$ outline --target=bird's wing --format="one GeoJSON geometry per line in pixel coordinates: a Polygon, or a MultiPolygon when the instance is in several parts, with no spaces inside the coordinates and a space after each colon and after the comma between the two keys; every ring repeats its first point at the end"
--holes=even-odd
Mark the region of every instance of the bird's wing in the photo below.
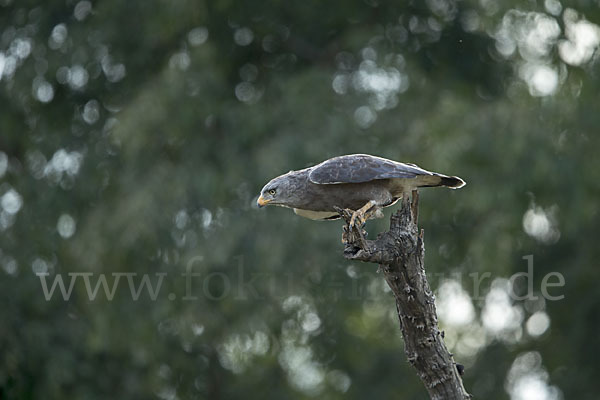
{"type": "Polygon", "coordinates": [[[357,154],[332,158],[311,168],[309,179],[312,183],[321,184],[358,183],[382,179],[399,178],[404,178],[408,179],[426,175],[431,176],[435,174],[420,168],[413,164],[407,164],[369,155],[357,154]]]}

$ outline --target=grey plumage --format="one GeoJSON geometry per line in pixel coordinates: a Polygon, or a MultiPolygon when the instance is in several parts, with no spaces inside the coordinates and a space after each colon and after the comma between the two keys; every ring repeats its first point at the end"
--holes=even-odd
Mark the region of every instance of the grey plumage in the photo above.
{"type": "Polygon", "coordinates": [[[365,154],[337,156],[312,167],[297,171],[292,171],[273,179],[264,186],[257,202],[260,207],[269,204],[293,208],[297,214],[313,219],[332,219],[338,215],[334,207],[346,208],[356,211],[370,202],[374,208],[367,218],[381,216],[379,209],[393,204],[405,194],[419,187],[446,186],[454,189],[464,186],[464,181],[457,177],[443,175],[425,170],[413,164],[402,163],[365,154]]]}
{"type": "Polygon", "coordinates": [[[402,178],[414,178],[419,175],[432,175],[432,173],[422,169],[413,164],[407,164],[372,156],[359,154],[357,155],[349,155],[336,157],[325,161],[311,168],[309,176],[310,181],[317,184],[360,183],[367,182],[379,179],[402,178]]]}

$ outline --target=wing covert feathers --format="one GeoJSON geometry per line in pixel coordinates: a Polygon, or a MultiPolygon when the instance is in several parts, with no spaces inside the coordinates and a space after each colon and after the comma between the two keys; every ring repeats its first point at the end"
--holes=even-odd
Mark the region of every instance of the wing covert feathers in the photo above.
{"type": "Polygon", "coordinates": [[[360,154],[335,157],[313,167],[308,177],[312,183],[321,184],[359,183],[382,179],[401,178],[409,179],[414,178],[420,175],[434,175],[430,172],[422,169],[416,166],[402,163],[378,157],[360,154]]]}

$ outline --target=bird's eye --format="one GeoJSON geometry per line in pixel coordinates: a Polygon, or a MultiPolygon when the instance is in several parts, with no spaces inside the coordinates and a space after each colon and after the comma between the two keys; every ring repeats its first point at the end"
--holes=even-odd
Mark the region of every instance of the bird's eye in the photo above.
{"type": "Polygon", "coordinates": [[[270,189],[268,192],[269,194],[273,196],[274,194],[275,196],[276,190],[274,189],[270,189]]]}

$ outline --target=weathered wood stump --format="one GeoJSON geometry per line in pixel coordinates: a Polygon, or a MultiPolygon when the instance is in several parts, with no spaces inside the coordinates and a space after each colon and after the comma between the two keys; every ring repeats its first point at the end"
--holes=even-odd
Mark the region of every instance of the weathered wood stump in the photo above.
{"type": "Polygon", "coordinates": [[[379,264],[385,278],[395,297],[398,317],[405,345],[405,352],[409,362],[417,371],[419,377],[426,387],[431,399],[458,399],[462,400],[471,398],[464,388],[460,374],[462,367],[454,362],[452,354],[447,350],[443,340],[444,334],[439,330],[434,297],[426,277],[424,266],[424,251],[423,232],[418,230],[418,192],[413,190],[412,201],[407,197],[402,199],[401,208],[391,216],[390,230],[377,236],[377,240],[367,240],[361,226],[350,227],[349,223],[352,215],[352,211],[339,209],[340,214],[346,222],[344,229],[345,246],[344,255],[347,259],[379,264]]]}

